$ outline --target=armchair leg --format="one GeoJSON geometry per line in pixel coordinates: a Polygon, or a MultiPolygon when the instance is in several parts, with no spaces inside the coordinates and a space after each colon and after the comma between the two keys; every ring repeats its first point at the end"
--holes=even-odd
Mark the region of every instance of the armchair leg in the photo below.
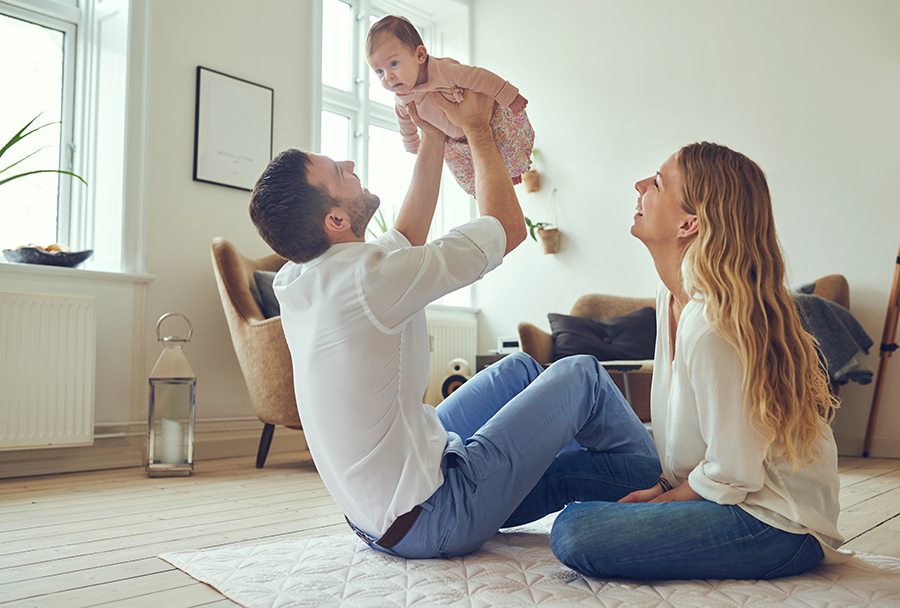
{"type": "Polygon", "coordinates": [[[275,427],[271,424],[264,424],[264,426],[260,440],[256,462],[256,468],[260,469],[263,468],[269,451],[275,427]]]}

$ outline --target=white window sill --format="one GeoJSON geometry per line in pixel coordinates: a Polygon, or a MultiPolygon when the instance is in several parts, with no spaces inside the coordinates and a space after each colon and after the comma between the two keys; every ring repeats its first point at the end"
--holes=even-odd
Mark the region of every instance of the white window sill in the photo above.
{"type": "Polygon", "coordinates": [[[6,276],[10,278],[21,278],[25,276],[32,278],[45,278],[49,280],[62,279],[71,279],[91,281],[118,281],[134,283],[149,283],[156,279],[154,275],[139,273],[117,272],[103,271],[53,266],[34,264],[21,264],[0,261],[0,277],[6,276]]]}

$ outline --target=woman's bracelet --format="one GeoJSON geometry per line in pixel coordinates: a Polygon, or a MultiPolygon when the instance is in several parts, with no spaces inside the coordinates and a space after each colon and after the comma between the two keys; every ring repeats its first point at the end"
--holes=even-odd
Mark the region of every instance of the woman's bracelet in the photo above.
{"type": "Polygon", "coordinates": [[[672,484],[663,476],[661,475],[658,480],[658,484],[662,489],[664,493],[672,490],[673,488],[672,484]]]}

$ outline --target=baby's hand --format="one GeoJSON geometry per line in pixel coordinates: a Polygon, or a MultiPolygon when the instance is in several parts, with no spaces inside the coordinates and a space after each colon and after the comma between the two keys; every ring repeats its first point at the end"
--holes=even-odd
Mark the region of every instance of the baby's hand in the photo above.
{"type": "Polygon", "coordinates": [[[509,106],[509,109],[515,114],[519,114],[524,111],[529,101],[520,94],[519,93],[509,106]]]}

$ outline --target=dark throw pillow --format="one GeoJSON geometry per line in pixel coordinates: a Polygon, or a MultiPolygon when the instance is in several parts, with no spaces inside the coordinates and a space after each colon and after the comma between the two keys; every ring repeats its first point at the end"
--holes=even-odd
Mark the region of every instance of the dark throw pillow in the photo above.
{"type": "Polygon", "coordinates": [[[599,361],[622,360],[639,360],[652,359],[654,355],[656,332],[656,323],[655,310],[651,307],[645,307],[628,314],[602,321],[581,317],[552,313],[548,314],[552,335],[554,361],[571,355],[582,354],[594,355],[599,361]]]}
{"type": "Polygon", "coordinates": [[[280,315],[280,305],[275,295],[273,288],[273,281],[277,272],[257,270],[253,272],[259,296],[259,304],[265,318],[275,317],[280,315]]]}

